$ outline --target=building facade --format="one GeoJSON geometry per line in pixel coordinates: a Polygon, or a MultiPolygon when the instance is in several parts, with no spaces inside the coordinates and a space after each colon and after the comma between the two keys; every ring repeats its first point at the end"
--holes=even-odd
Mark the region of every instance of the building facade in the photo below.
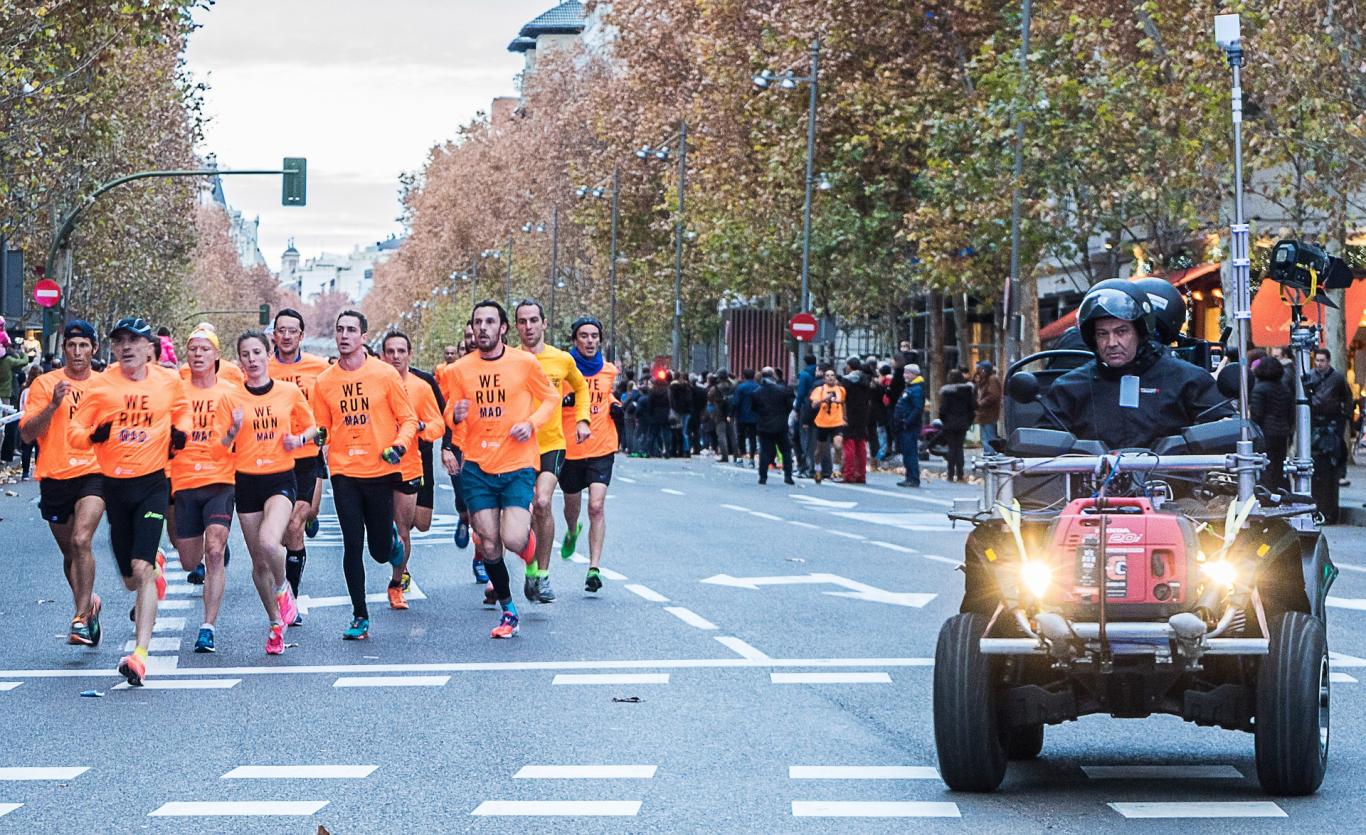
{"type": "Polygon", "coordinates": [[[302,261],[291,240],[281,259],[280,282],[305,302],[313,301],[325,293],[343,293],[355,302],[361,301],[372,287],[375,267],[389,258],[398,248],[402,239],[391,235],[387,240],[356,247],[348,254],[323,253],[318,256],[302,261]]]}

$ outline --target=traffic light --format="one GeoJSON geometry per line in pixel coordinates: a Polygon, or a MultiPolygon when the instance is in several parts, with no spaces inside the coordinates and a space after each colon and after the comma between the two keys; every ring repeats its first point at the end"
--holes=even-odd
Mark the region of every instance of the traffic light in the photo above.
{"type": "Polygon", "coordinates": [[[267,326],[270,322],[270,305],[266,304],[261,304],[259,308],[259,324],[262,326],[267,326]]]}
{"type": "Polygon", "coordinates": [[[657,382],[668,382],[670,377],[671,357],[665,356],[659,356],[654,359],[651,368],[651,378],[657,382]]]}
{"type": "Polygon", "coordinates": [[[306,158],[298,157],[286,157],[283,162],[282,191],[282,206],[305,206],[307,201],[307,167],[306,158]]]}

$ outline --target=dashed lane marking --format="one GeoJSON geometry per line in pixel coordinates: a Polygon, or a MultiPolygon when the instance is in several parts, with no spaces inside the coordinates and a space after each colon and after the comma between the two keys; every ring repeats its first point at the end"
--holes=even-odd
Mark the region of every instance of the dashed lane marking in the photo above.
{"type": "Polygon", "coordinates": [[[1183,780],[1192,779],[1243,779],[1244,775],[1235,767],[1228,765],[1088,765],[1081,768],[1089,779],[1115,779],[1138,780],[1171,779],[1183,780]]]}
{"type": "Polygon", "coordinates": [[[715,640],[727,647],[746,659],[758,661],[772,660],[769,656],[741,639],[733,636],[716,636],[715,640]]]}
{"type": "Polygon", "coordinates": [[[170,599],[166,599],[158,602],[157,607],[158,611],[171,611],[186,610],[194,608],[197,604],[194,600],[178,599],[174,600],[170,599]]]}
{"type": "Polygon", "coordinates": [[[12,690],[20,686],[23,682],[0,682],[0,692],[4,692],[12,690]]]}
{"type": "Polygon", "coordinates": [[[914,495],[908,492],[896,492],[859,485],[850,485],[832,481],[827,483],[831,486],[839,489],[855,491],[919,502],[936,506],[952,508],[952,501],[914,495]]]}
{"type": "Polygon", "coordinates": [[[126,682],[115,685],[113,689],[118,690],[136,689],[141,690],[194,690],[217,689],[231,689],[240,683],[241,679],[146,679],[140,687],[134,688],[126,682]]]}
{"type": "Polygon", "coordinates": [[[0,817],[1,817],[22,807],[23,804],[19,803],[0,803],[0,817]]]}
{"type": "Polygon", "coordinates": [[[339,677],[332,685],[337,688],[354,687],[442,687],[449,681],[449,676],[359,676],[355,677],[339,677]]]}
{"type": "Polygon", "coordinates": [[[664,611],[668,612],[689,625],[702,630],[715,630],[719,628],[716,625],[687,608],[683,607],[665,607],[664,611]]]}
{"type": "Polygon", "coordinates": [[[666,494],[678,496],[682,496],[686,495],[684,492],[669,488],[661,488],[661,492],[666,494]]]}
{"type": "Polygon", "coordinates": [[[185,802],[167,802],[148,815],[159,817],[213,817],[236,816],[312,816],[326,806],[329,801],[189,801],[185,802]]]}
{"type": "Polygon", "coordinates": [[[1276,803],[1268,801],[1206,801],[1202,802],[1123,802],[1106,804],[1126,818],[1168,819],[1179,818],[1224,818],[1269,817],[1283,818],[1289,816],[1276,803]]]}
{"type": "Polygon", "coordinates": [[[791,673],[771,672],[770,676],[772,684],[892,684],[890,677],[886,672],[804,673],[791,673]]]}
{"type": "Polygon", "coordinates": [[[788,524],[807,529],[820,530],[820,526],[810,523],[798,520],[786,520],[788,524]]]}
{"type": "Polygon", "coordinates": [[[1342,563],[1334,560],[1334,566],[1340,569],[1355,572],[1366,573],[1366,567],[1342,563]]]}
{"type": "Polygon", "coordinates": [[[657,769],[656,765],[529,765],[523,767],[513,775],[513,779],[650,779],[654,777],[657,769]]]}
{"type": "Polygon", "coordinates": [[[882,780],[937,780],[940,776],[937,768],[926,766],[789,766],[789,779],[882,780]]]}
{"type": "Polygon", "coordinates": [[[625,483],[632,484],[638,483],[636,479],[623,476],[617,476],[616,479],[625,483]]]}
{"type": "Polygon", "coordinates": [[[1366,599],[1358,598],[1343,598],[1329,595],[1326,599],[1327,605],[1335,607],[1359,611],[1366,611],[1366,599]]]}
{"type": "Polygon", "coordinates": [[[722,503],[720,507],[734,511],[748,513],[752,512],[749,508],[732,504],[722,503]]]}
{"type": "Polygon", "coordinates": [[[617,581],[624,581],[629,579],[626,575],[605,566],[600,566],[599,571],[602,576],[610,580],[617,581]]]}
{"type": "Polygon", "coordinates": [[[184,630],[186,623],[186,617],[158,617],[154,625],[154,633],[167,632],[179,632],[184,630]]]}
{"type": "Polygon", "coordinates": [[[533,800],[491,800],[480,803],[471,814],[477,816],[548,816],[589,817],[612,816],[637,816],[642,801],[607,801],[581,800],[577,801],[533,800]]]}
{"type": "Polygon", "coordinates": [[[834,529],[828,529],[826,532],[832,535],[858,540],[866,540],[866,537],[861,535],[834,529]]]}
{"type": "Polygon", "coordinates": [[[367,777],[379,767],[375,765],[258,765],[254,766],[239,766],[222,775],[221,779],[362,779],[367,777]]]}
{"type": "Polygon", "coordinates": [[[796,817],[947,817],[956,818],[961,817],[957,804],[949,802],[906,801],[792,801],[792,814],[796,817]]]}
{"type": "Polygon", "coordinates": [[[919,554],[918,550],[904,546],[877,540],[870,540],[869,544],[902,553],[913,554],[919,554]]]}
{"type": "Polygon", "coordinates": [[[782,517],[767,513],[758,511],[750,511],[751,515],[760,518],[772,521],[785,521],[782,517]]]}
{"type": "Polygon", "coordinates": [[[90,767],[0,767],[0,781],[54,781],[71,780],[90,770],[90,767]]]}
{"type": "Polygon", "coordinates": [[[1330,683],[1351,684],[1355,684],[1359,681],[1354,677],[1348,674],[1339,672],[1330,672],[1330,683]]]}
{"type": "Polygon", "coordinates": [[[962,560],[953,559],[939,555],[931,554],[921,554],[920,556],[925,559],[944,563],[950,565],[957,566],[962,564],[962,560]]]}
{"type": "Polygon", "coordinates": [[[653,684],[669,684],[670,674],[665,673],[635,674],[557,674],[552,681],[552,685],[630,685],[653,684]]]}
{"type": "Polygon", "coordinates": [[[668,598],[641,584],[628,584],[623,587],[629,591],[648,601],[657,603],[668,602],[668,598]]]}

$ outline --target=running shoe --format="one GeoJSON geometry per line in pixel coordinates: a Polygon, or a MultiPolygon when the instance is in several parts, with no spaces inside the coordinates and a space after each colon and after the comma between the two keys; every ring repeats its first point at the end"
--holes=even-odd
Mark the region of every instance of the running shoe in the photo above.
{"type": "Polygon", "coordinates": [[[304,617],[301,612],[298,612],[295,617],[291,624],[291,628],[303,627],[304,623],[304,617]]]}
{"type": "Polygon", "coordinates": [[[489,583],[489,578],[484,563],[477,555],[472,562],[472,569],[476,583],[489,583]]]}
{"type": "Polygon", "coordinates": [[[496,605],[498,601],[495,590],[491,582],[487,582],[484,591],[485,595],[484,600],[484,605],[489,606],[496,605]]]}
{"type": "Polygon", "coordinates": [[[348,629],[343,634],[343,640],[364,640],[368,637],[369,623],[367,618],[355,618],[348,629]]]}
{"type": "Polygon", "coordinates": [[[391,551],[389,563],[393,566],[401,567],[406,564],[406,555],[402,541],[396,523],[393,523],[391,537],[391,551]]]}
{"type": "Polygon", "coordinates": [[[548,574],[543,574],[537,577],[536,584],[536,590],[538,602],[543,603],[548,603],[552,602],[557,598],[551,587],[548,574]]]}
{"type": "Polygon", "coordinates": [[[577,543],[577,539],[582,530],[582,522],[577,522],[573,529],[566,532],[563,538],[560,553],[562,560],[569,560],[575,551],[577,543]]]}
{"type": "Polygon", "coordinates": [[[90,635],[89,628],[80,615],[76,615],[72,619],[69,630],[68,643],[72,645],[77,645],[92,646],[93,642],[90,635]]]}
{"type": "Polygon", "coordinates": [[[410,607],[404,598],[402,585],[391,582],[387,588],[388,603],[391,609],[400,610],[406,610],[410,607]]]}
{"type": "Polygon", "coordinates": [[[284,651],[284,626],[281,624],[272,624],[269,630],[268,637],[265,644],[265,650],[268,655],[281,655],[284,651]]]}
{"type": "Polygon", "coordinates": [[[319,532],[320,524],[317,517],[313,516],[306,520],[304,527],[304,532],[308,538],[315,538],[319,532]]]}
{"type": "Polygon", "coordinates": [[[206,568],[203,562],[187,574],[186,582],[192,585],[203,585],[205,581],[205,576],[206,568]]]}
{"type": "Polygon", "coordinates": [[[454,533],[454,540],[457,547],[463,549],[470,543],[470,527],[468,523],[465,519],[460,519],[454,533]]]}
{"type": "Polygon", "coordinates": [[[517,614],[505,611],[502,615],[499,625],[494,628],[491,632],[491,638],[498,639],[505,638],[509,638],[517,634],[519,630],[519,619],[517,614]]]}
{"type": "Polygon", "coordinates": [[[595,568],[590,568],[587,573],[585,584],[585,590],[589,592],[597,592],[603,587],[603,583],[601,579],[599,569],[595,568]]]}
{"type": "Polygon", "coordinates": [[[527,600],[531,602],[540,602],[536,580],[533,576],[527,576],[524,581],[524,595],[527,600]]]}
{"type": "Polygon", "coordinates": [[[402,591],[406,593],[410,589],[412,577],[409,571],[405,568],[402,573],[400,582],[402,591]]]}
{"type": "Polygon", "coordinates": [[[292,624],[298,614],[298,610],[291,588],[286,584],[284,590],[276,594],[276,600],[279,611],[281,622],[285,624],[292,624]]]}
{"type": "Polygon", "coordinates": [[[124,676],[130,686],[141,687],[146,674],[145,662],[134,653],[123,657],[118,666],[118,674],[124,676]]]}
{"type": "Polygon", "coordinates": [[[155,563],[155,578],[157,597],[158,601],[165,600],[167,592],[167,582],[165,578],[165,567],[166,561],[164,553],[160,548],[157,549],[155,563]]]}
{"type": "Polygon", "coordinates": [[[91,646],[99,646],[102,636],[102,632],[99,617],[102,607],[102,601],[98,594],[91,593],[91,609],[87,617],[86,622],[91,638],[91,646]]]}
{"type": "Polygon", "coordinates": [[[215,631],[207,627],[201,627],[196,641],[194,647],[195,653],[212,653],[216,651],[215,644],[215,631]]]}
{"type": "Polygon", "coordinates": [[[535,532],[529,530],[527,543],[521,551],[517,554],[525,564],[529,565],[535,561],[535,555],[537,543],[535,532]]]}

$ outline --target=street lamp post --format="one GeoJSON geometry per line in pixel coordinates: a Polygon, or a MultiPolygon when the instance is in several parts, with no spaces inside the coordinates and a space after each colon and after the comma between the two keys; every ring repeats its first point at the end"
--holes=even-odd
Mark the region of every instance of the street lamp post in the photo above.
{"type": "MultiPolygon", "coordinates": [[[[619,215],[620,180],[620,164],[613,167],[610,220],[609,266],[609,288],[610,310],[606,354],[609,360],[616,362],[616,325],[617,297],[616,293],[618,252],[617,247],[619,215]]],[[[581,185],[576,192],[579,199],[603,199],[604,191],[601,185],[590,187],[581,185]]]]}
{"type": "MultiPolygon", "coordinates": [[[[687,124],[684,120],[679,127],[677,152],[679,159],[678,188],[678,207],[675,224],[674,306],[672,324],[672,362],[675,369],[681,367],[681,317],[682,313],[681,294],[683,250],[684,239],[686,176],[687,124]]],[[[639,159],[668,160],[669,152],[668,147],[653,147],[646,145],[634,152],[639,159]]]]}
{"type": "MultiPolygon", "coordinates": [[[[1015,113],[1012,205],[1010,229],[1010,270],[1007,278],[1003,301],[1003,324],[1005,329],[1003,352],[1003,362],[1007,365],[1017,359],[1021,351],[1020,344],[1023,334],[1023,323],[1018,308],[1021,239],[1021,215],[1024,142],[1025,130],[1022,108],[1017,98],[1015,113]]],[[[1032,10],[1031,0],[1022,0],[1021,43],[1018,61],[1022,85],[1026,89],[1021,95],[1028,93],[1024,82],[1029,71],[1028,62],[1032,10]]]]}

